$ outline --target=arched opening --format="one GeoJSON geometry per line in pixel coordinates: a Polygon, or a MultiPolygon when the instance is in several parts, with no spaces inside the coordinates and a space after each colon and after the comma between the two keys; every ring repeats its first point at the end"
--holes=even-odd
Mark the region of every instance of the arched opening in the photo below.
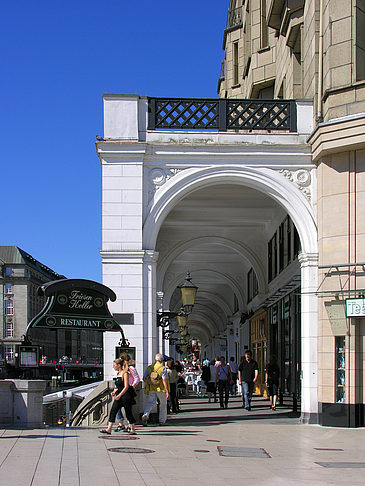
{"type": "MultiPolygon", "coordinates": [[[[252,348],[260,367],[261,379],[256,391],[264,394],[264,366],[272,353],[278,354],[282,370],[282,390],[294,398],[300,398],[303,385],[300,376],[302,372],[302,326],[301,285],[303,281],[303,271],[298,256],[300,251],[311,255],[316,252],[316,231],[311,205],[296,187],[275,171],[243,170],[220,168],[200,170],[189,169],[177,179],[159,190],[145,224],[145,240],[160,253],[157,268],[157,290],[163,292],[165,309],[177,310],[180,304],[176,285],[182,281],[186,271],[190,271],[199,290],[194,309],[188,320],[190,335],[201,342],[200,358],[210,358],[217,354],[234,357],[238,362],[246,348],[252,348]]],[[[315,324],[310,332],[317,332],[315,324]]]]}

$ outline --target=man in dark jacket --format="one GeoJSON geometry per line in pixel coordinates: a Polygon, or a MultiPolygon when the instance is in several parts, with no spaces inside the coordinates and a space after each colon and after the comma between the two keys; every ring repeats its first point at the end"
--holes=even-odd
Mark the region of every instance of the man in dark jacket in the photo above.
{"type": "Polygon", "coordinates": [[[239,375],[239,383],[242,388],[242,395],[243,405],[247,410],[251,410],[251,401],[253,392],[254,384],[256,383],[258,376],[258,365],[256,361],[252,359],[252,353],[249,349],[245,353],[244,359],[240,362],[238,377],[239,375]]]}

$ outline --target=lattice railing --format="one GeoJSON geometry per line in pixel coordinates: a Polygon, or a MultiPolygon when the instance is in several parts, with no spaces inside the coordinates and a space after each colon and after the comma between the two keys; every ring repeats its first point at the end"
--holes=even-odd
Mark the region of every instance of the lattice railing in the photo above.
{"type": "Polygon", "coordinates": [[[295,132],[297,130],[296,105],[295,100],[250,100],[220,99],[182,99],[160,98],[149,98],[149,118],[148,129],[153,130],[158,129],[177,130],[217,130],[221,131],[234,130],[264,130],[268,131],[275,130],[295,132]]]}

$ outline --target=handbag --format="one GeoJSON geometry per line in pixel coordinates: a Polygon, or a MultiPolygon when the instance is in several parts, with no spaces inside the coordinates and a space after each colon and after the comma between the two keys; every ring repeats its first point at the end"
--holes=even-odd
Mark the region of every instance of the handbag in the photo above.
{"type": "MultiPolygon", "coordinates": [[[[220,364],[220,367],[223,371],[226,376],[227,376],[227,380],[230,385],[234,384],[233,383],[233,381],[231,373],[229,371],[229,374],[227,374],[223,367],[220,364]]],[[[228,366],[227,364],[226,366],[228,366]]]]}

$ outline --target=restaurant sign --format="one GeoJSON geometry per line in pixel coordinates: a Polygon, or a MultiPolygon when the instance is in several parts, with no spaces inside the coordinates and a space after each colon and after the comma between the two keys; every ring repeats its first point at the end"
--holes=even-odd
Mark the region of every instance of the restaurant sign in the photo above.
{"type": "Polygon", "coordinates": [[[346,317],[350,318],[351,317],[365,317],[365,298],[349,298],[347,299],[346,300],[346,317]]]}
{"type": "Polygon", "coordinates": [[[52,329],[66,329],[108,331],[113,331],[122,332],[122,328],[113,317],[108,308],[107,304],[109,300],[116,301],[116,295],[111,289],[99,283],[87,280],[79,279],[63,279],[47,283],[38,289],[38,293],[47,297],[46,304],[40,313],[32,319],[28,326],[27,331],[33,327],[40,327],[52,329]]]}

